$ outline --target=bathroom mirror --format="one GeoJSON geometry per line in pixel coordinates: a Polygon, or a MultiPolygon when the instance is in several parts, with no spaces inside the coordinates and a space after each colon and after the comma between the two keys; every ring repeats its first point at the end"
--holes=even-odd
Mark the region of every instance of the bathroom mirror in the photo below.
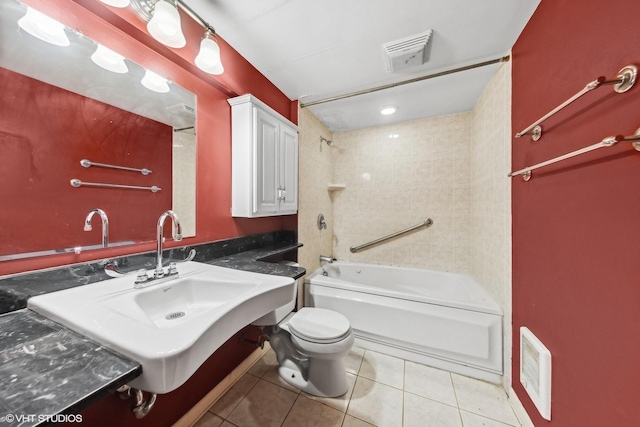
{"type": "Polygon", "coordinates": [[[17,24],[27,13],[29,8],[15,0],[0,0],[0,98],[0,148],[2,155],[0,170],[0,261],[101,248],[101,222],[97,214],[92,220],[93,231],[83,232],[84,219],[92,208],[102,208],[109,217],[109,247],[155,240],[157,218],[165,209],[173,209],[180,217],[185,237],[195,235],[195,95],[167,80],[143,85],[147,70],[127,59],[114,56],[97,57],[98,43],[67,28],[40,31],[33,23],[17,24]],[[72,187],[72,179],[88,182],[144,187],[161,187],[159,191],[92,186],[72,187]],[[91,162],[127,167],[152,169],[147,175],[133,171],[80,164],[85,159],[91,162]],[[63,40],[43,41],[57,32],[62,32],[63,40]],[[125,69],[108,70],[111,64],[125,69]]]}

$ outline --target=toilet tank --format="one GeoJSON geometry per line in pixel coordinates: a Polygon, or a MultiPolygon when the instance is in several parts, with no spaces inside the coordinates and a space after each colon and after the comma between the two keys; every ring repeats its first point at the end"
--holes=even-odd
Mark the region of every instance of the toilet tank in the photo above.
{"type": "MultiPolygon", "coordinates": [[[[282,320],[290,313],[292,312],[296,305],[297,298],[298,280],[296,280],[294,284],[290,302],[270,312],[253,322],[252,325],[261,326],[269,326],[278,324],[282,320]]],[[[300,264],[290,261],[281,261],[280,264],[288,265],[298,267],[300,264]]]]}

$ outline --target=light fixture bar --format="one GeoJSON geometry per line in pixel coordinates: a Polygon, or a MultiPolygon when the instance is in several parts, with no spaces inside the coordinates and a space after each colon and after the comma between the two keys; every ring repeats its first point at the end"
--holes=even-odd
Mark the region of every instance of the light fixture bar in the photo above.
{"type": "MultiPolygon", "coordinates": [[[[141,18],[147,22],[152,18],[155,5],[159,0],[131,0],[131,6],[138,15],[141,18]]],[[[215,29],[195,12],[182,0],[176,0],[175,2],[181,9],[202,26],[213,34],[215,34],[215,29]]]]}
{"type": "Polygon", "coordinates": [[[214,36],[216,33],[215,29],[195,12],[182,0],[176,0],[177,5],[191,17],[195,20],[207,30],[211,32],[214,36]]]}

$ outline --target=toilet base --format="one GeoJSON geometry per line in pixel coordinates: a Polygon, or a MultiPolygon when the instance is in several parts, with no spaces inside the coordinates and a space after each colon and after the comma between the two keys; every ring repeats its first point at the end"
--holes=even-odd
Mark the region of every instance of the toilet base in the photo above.
{"type": "Polygon", "coordinates": [[[314,359],[310,360],[308,374],[308,378],[304,378],[301,372],[291,363],[285,363],[280,365],[278,371],[281,378],[291,385],[311,395],[322,397],[337,397],[345,394],[348,390],[348,385],[343,357],[337,360],[321,359],[314,359]]]}

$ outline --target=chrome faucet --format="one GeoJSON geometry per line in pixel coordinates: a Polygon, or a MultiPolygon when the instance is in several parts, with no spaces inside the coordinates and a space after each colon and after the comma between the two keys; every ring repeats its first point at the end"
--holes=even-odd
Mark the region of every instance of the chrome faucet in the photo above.
{"type": "Polygon", "coordinates": [[[102,209],[96,208],[91,210],[85,218],[84,231],[91,231],[92,229],[91,221],[93,216],[97,213],[101,217],[102,225],[102,247],[104,248],[108,247],[109,222],[107,215],[102,209]]]}
{"type": "MultiPolygon", "coordinates": [[[[140,289],[150,285],[164,282],[178,277],[177,263],[192,261],[195,257],[196,253],[196,249],[191,249],[187,257],[183,260],[171,262],[166,273],[165,272],[162,264],[163,252],[163,229],[164,223],[167,217],[171,218],[175,227],[173,237],[175,241],[182,241],[181,226],[178,216],[172,210],[168,210],[159,217],[157,225],[157,257],[155,269],[146,270],[145,268],[135,271],[136,277],[134,284],[134,289],[140,289]]],[[[104,268],[106,274],[113,278],[121,277],[135,272],[126,273],[119,270],[117,265],[117,261],[108,261],[104,268]]]]}
{"type": "Polygon", "coordinates": [[[326,256],[320,255],[319,258],[320,262],[332,263],[337,260],[331,256],[326,256]]]}
{"type": "MultiPolygon", "coordinates": [[[[164,222],[167,217],[170,217],[175,227],[173,237],[174,241],[181,241],[182,239],[180,222],[178,216],[172,210],[168,210],[159,217],[157,225],[157,262],[154,277],[157,279],[162,278],[165,274],[162,263],[163,251],[163,230],[164,222]]],[[[171,270],[168,274],[172,274],[171,270]]]]}

